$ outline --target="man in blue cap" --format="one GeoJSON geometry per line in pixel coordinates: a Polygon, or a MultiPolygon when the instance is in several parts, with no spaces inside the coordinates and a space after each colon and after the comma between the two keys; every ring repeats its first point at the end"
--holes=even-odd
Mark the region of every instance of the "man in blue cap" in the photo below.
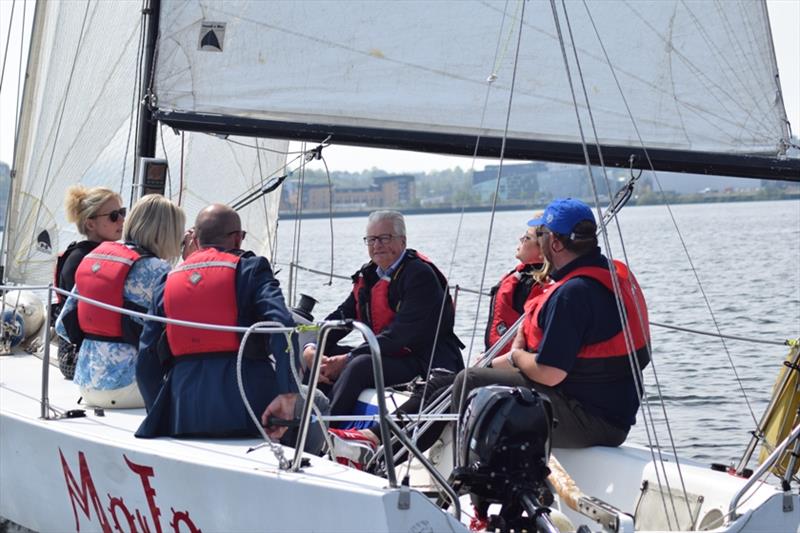
{"type": "Polygon", "coordinates": [[[492,361],[491,368],[463,370],[456,379],[453,404],[455,409],[472,389],[487,385],[500,385],[529,387],[549,396],[557,422],[552,435],[553,447],[576,448],[598,445],[618,446],[625,440],[639,408],[641,370],[649,361],[649,331],[646,306],[642,293],[633,275],[622,262],[613,261],[613,269],[598,247],[596,222],[590,207],[578,200],[568,198],[554,200],[546,208],[542,216],[529,221],[527,225],[537,227],[536,234],[543,253],[553,266],[552,285],[526,306],[527,316],[507,354],[492,361]]]}

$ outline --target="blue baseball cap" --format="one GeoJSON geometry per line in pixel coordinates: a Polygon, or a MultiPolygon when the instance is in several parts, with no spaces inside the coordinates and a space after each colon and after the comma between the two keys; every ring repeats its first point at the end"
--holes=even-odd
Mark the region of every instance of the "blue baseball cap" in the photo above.
{"type": "Polygon", "coordinates": [[[572,233],[575,226],[580,222],[587,220],[596,224],[594,216],[589,206],[580,200],[569,198],[561,198],[552,201],[545,209],[541,216],[528,221],[528,226],[545,226],[557,234],[568,235],[572,233]]]}

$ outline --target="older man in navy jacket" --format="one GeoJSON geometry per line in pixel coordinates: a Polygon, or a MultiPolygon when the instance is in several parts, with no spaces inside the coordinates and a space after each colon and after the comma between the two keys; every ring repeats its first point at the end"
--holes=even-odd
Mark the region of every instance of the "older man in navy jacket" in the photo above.
{"type": "MultiPolygon", "coordinates": [[[[408,382],[418,376],[426,376],[429,368],[443,368],[455,372],[464,368],[461,352],[463,345],[453,331],[454,309],[445,278],[430,260],[421,254],[406,247],[406,233],[403,215],[395,211],[376,211],[370,214],[364,239],[371,260],[353,276],[353,288],[347,298],[327,319],[356,319],[369,325],[376,335],[381,351],[385,384],[390,385],[408,382]]],[[[328,345],[322,367],[322,381],[332,383],[331,398],[331,415],[352,414],[361,390],[374,387],[373,369],[368,345],[364,343],[354,348],[328,345]]],[[[303,353],[307,361],[315,354],[316,346],[307,344],[303,353]]],[[[337,343],[346,333],[335,332],[328,338],[331,343],[337,343]]]]}

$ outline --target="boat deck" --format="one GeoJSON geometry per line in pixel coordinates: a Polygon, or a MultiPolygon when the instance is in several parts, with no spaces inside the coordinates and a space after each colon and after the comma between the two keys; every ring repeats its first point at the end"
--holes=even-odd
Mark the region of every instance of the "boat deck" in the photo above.
{"type": "MultiPolygon", "coordinates": [[[[78,403],[79,388],[52,366],[49,373],[49,395],[51,407],[61,413],[84,408],[86,417],[46,419],[40,418],[42,360],[27,354],[0,357],[0,477],[0,515],[37,531],[60,530],[73,521],[77,530],[104,529],[103,523],[132,519],[138,511],[165,526],[188,515],[194,525],[207,531],[264,530],[262,507],[269,507],[271,519],[283,531],[354,531],[403,530],[424,518],[448,529],[460,526],[421,494],[411,490],[410,500],[417,513],[396,512],[400,490],[388,490],[386,480],[318,457],[308,455],[309,465],[300,472],[282,471],[268,446],[251,449],[264,443],[258,439],[179,440],[170,438],[140,439],[133,437],[146,412],[142,409],[105,409],[102,416],[78,403]],[[41,501],[48,501],[48,513],[37,512],[41,501]],[[311,514],[302,502],[315,501],[311,514]],[[343,509],[352,511],[352,518],[341,517],[343,509]]],[[[291,460],[295,450],[283,446],[286,457],[291,460]]]]}

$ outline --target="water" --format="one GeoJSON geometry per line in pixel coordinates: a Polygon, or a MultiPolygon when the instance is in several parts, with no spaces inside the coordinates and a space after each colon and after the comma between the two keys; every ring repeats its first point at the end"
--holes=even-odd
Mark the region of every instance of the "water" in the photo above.
{"type": "MultiPolygon", "coordinates": [[[[671,208],[681,233],[679,237],[666,208],[660,206],[628,207],[620,217],[625,253],[647,297],[651,320],[707,331],[716,330],[692,269],[696,272],[721,332],[771,341],[800,337],[800,201],[742,203],[681,205],[671,208]],[[691,266],[681,243],[681,236],[691,257],[691,266]]],[[[670,446],[659,401],[662,397],[678,454],[706,462],[734,463],[741,457],[755,423],[742,395],[743,388],[757,420],[766,406],[776,375],[789,348],[719,339],[652,327],[654,364],[646,370],[646,387],[660,444],[670,446]],[[731,369],[731,359],[741,379],[741,387],[731,369]],[[661,394],[655,386],[654,367],[661,387],[661,394]]],[[[476,289],[480,287],[491,213],[470,213],[461,218],[454,214],[408,216],[406,220],[409,246],[426,253],[447,274],[451,284],[476,289]]],[[[518,237],[525,231],[530,212],[497,212],[488,255],[484,291],[515,264],[514,253],[518,237]]],[[[368,257],[362,241],[366,217],[333,219],[334,273],[351,275],[368,257]]],[[[302,220],[299,264],[330,272],[331,241],[329,220],[302,220]]],[[[474,355],[481,351],[488,301],[471,294],[463,292],[458,295],[456,331],[474,355]],[[478,335],[472,337],[476,316],[478,335]]],[[[300,271],[295,292],[305,292],[320,300],[314,315],[321,319],[347,296],[351,282],[337,279],[328,287],[328,278],[300,271]]],[[[295,221],[287,221],[279,227],[278,276],[286,292],[295,221]]],[[[642,410],[628,441],[647,445],[642,410]]],[[[624,258],[615,226],[610,239],[614,258],[624,258]]]]}

